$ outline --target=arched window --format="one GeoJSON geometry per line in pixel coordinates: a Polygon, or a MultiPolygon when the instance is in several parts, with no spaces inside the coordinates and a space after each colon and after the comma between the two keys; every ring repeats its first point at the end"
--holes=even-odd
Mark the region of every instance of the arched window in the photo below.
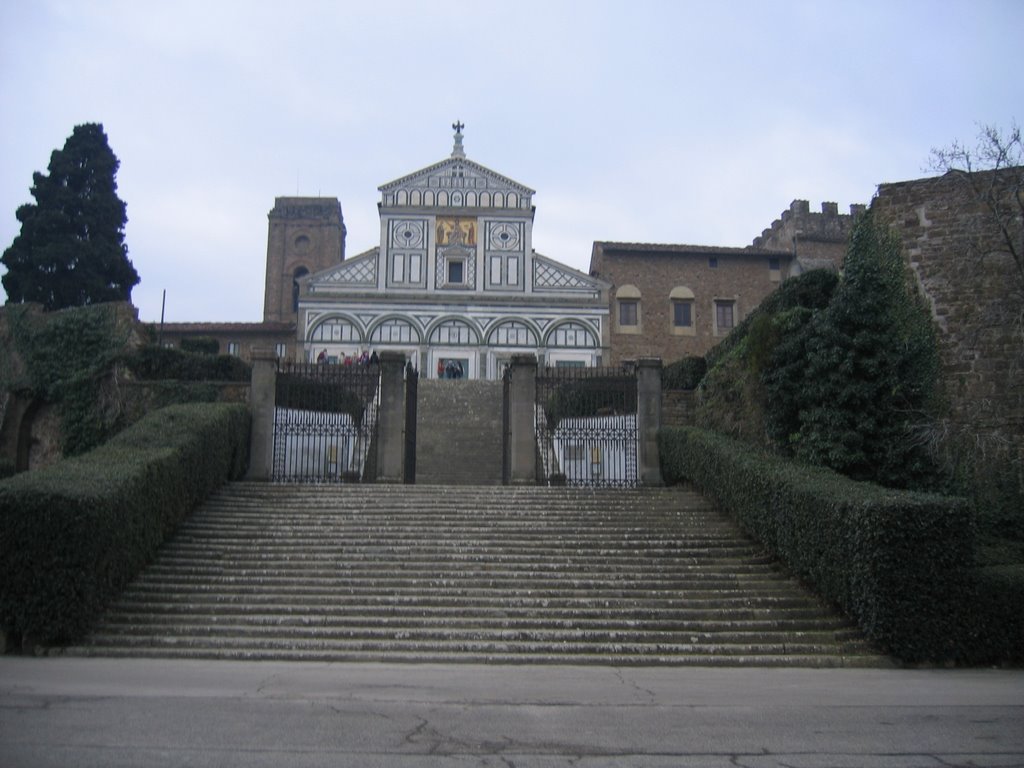
{"type": "Polygon", "coordinates": [[[453,346],[475,345],[479,344],[479,335],[476,329],[466,322],[458,319],[448,319],[436,325],[430,332],[429,341],[430,345],[453,346]]]}
{"type": "Polygon", "coordinates": [[[598,346],[597,338],[592,329],[578,322],[568,321],[559,324],[549,331],[546,338],[547,346],[562,348],[592,348],[598,346]]]}
{"type": "Polygon", "coordinates": [[[670,308],[670,330],[675,335],[695,335],[695,299],[693,291],[685,286],[675,286],[669,294],[670,308]]]}
{"type": "Polygon", "coordinates": [[[302,265],[294,270],[293,274],[292,295],[292,311],[297,313],[300,289],[299,288],[299,279],[310,273],[307,268],[302,265]]]}
{"type": "Polygon", "coordinates": [[[637,334],[642,333],[641,291],[635,286],[627,284],[620,287],[616,293],[616,330],[620,333],[628,333],[637,334]]]}
{"type": "Polygon", "coordinates": [[[313,342],[332,343],[359,342],[361,336],[359,328],[348,318],[340,317],[333,317],[325,320],[315,327],[309,336],[309,340],[313,342]]]}

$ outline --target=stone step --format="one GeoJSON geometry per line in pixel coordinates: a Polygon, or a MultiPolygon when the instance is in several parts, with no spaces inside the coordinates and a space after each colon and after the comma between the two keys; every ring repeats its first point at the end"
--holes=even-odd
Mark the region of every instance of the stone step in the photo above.
{"type": "Polygon", "coordinates": [[[700,496],[672,488],[597,492],[586,489],[390,486],[298,487],[238,483],[225,488],[183,524],[155,561],[112,605],[86,642],[66,652],[83,655],[373,661],[507,661],[513,663],[691,664],[857,666],[886,664],[847,621],[827,610],[700,496]]]}
{"type": "Polygon", "coordinates": [[[79,645],[65,650],[66,655],[83,657],[177,659],[235,661],[280,661],[346,663],[544,665],[582,666],[589,665],[622,667],[633,666],[805,668],[873,668],[894,666],[887,657],[868,654],[719,654],[712,652],[685,654],[678,652],[656,653],[648,650],[633,656],[616,649],[605,653],[595,648],[587,653],[579,654],[560,649],[552,653],[541,653],[520,649],[508,651],[488,647],[483,652],[464,648],[410,651],[394,648],[374,648],[368,651],[326,649],[315,647],[238,648],[212,648],[204,644],[186,645],[88,647],[79,645]]]}
{"type": "Polygon", "coordinates": [[[418,629],[429,628],[576,629],[624,631],[640,628],[646,631],[677,631],[692,635],[719,633],[761,633],[781,630],[809,633],[817,632],[850,638],[857,637],[857,630],[841,618],[818,611],[759,612],[765,618],[755,618],[758,612],[745,611],[650,611],[611,615],[606,612],[572,613],[550,611],[546,614],[479,609],[470,614],[461,615],[444,609],[411,612],[407,610],[363,611],[356,613],[331,611],[294,613],[279,610],[257,613],[221,605],[215,611],[201,610],[202,606],[151,604],[140,607],[139,613],[125,608],[105,618],[97,629],[104,632],[119,626],[127,629],[157,626],[231,626],[352,628],[383,627],[393,630],[405,628],[418,629]]]}

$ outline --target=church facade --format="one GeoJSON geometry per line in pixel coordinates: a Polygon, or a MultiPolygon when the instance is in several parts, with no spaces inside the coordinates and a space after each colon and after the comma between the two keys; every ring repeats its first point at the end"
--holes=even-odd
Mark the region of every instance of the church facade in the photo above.
{"type": "Polygon", "coordinates": [[[328,262],[337,253],[336,238],[324,234],[338,232],[338,226],[313,228],[314,219],[294,219],[282,238],[268,244],[268,281],[266,306],[276,308],[275,320],[284,320],[285,286],[295,289],[296,357],[308,361],[346,362],[374,352],[399,351],[427,378],[450,376],[454,370],[466,378],[497,379],[513,354],[534,353],[542,366],[595,366],[605,361],[609,328],[608,284],[538,253],[533,247],[534,191],[465,157],[461,124],[455,124],[454,150],[446,159],[380,186],[380,242],[368,250],[313,272],[295,255],[304,250],[310,263],[322,261],[320,241],[329,249],[328,262]]]}

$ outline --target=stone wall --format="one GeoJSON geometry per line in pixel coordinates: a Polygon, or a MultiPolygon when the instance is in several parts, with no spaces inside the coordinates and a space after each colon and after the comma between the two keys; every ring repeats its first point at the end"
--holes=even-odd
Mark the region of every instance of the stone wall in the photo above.
{"type": "MultiPolygon", "coordinates": [[[[963,177],[954,172],[939,177],[881,185],[871,210],[895,229],[903,240],[909,265],[924,296],[929,300],[939,334],[945,393],[949,403],[951,429],[971,444],[961,446],[961,451],[972,451],[984,462],[987,453],[1007,447],[1016,458],[1019,473],[1024,461],[1024,281],[993,219],[963,185],[963,177]]],[[[1024,243],[1021,219],[1009,223],[1017,243],[1024,243]]],[[[1022,174],[1019,168],[1008,173],[1022,174]]]]}

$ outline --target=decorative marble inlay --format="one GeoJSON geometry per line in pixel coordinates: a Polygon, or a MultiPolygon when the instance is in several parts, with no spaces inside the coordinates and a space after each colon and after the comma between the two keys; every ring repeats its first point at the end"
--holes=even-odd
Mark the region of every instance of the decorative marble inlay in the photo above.
{"type": "Polygon", "coordinates": [[[534,286],[538,288],[546,288],[595,289],[594,285],[584,277],[561,268],[552,263],[534,258],[534,286]]]}
{"type": "Polygon", "coordinates": [[[520,251],[522,247],[522,224],[510,222],[489,222],[487,226],[487,249],[495,251],[520,251]]]}
{"type": "Polygon", "coordinates": [[[390,221],[391,239],[391,245],[396,248],[407,249],[420,249],[425,247],[426,239],[426,221],[419,219],[399,219],[390,221]]]}

